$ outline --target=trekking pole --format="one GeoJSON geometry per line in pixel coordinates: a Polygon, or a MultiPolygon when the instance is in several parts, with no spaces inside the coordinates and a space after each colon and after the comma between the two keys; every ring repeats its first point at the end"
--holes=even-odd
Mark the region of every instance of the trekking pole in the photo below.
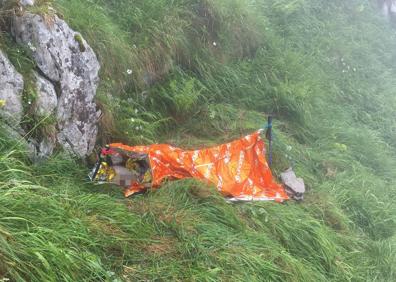
{"type": "Polygon", "coordinates": [[[267,126],[266,137],[269,142],[269,152],[268,161],[270,168],[272,165],[272,132],[272,116],[268,116],[268,122],[267,126]]]}

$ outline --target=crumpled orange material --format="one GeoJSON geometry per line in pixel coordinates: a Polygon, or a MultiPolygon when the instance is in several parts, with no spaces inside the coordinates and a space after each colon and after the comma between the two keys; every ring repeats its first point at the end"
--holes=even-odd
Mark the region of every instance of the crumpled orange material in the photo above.
{"type": "MultiPolygon", "coordinates": [[[[157,188],[167,179],[171,180],[187,178],[195,178],[214,185],[224,196],[231,197],[238,200],[274,200],[280,202],[289,199],[283,187],[274,180],[272,174],[265,157],[265,144],[261,137],[261,129],[238,140],[225,144],[210,148],[198,150],[188,151],[165,144],[158,144],[147,146],[136,146],[132,147],[118,143],[114,144],[109,144],[111,148],[147,154],[149,158],[152,174],[152,187],[157,188]]],[[[136,183],[125,190],[125,197],[129,196],[146,189],[142,184],[136,183]]]]}

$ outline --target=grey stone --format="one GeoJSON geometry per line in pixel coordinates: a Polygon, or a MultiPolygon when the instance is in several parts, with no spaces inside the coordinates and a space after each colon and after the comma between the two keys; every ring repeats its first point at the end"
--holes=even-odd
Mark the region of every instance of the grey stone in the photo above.
{"type": "Polygon", "coordinates": [[[38,147],[38,150],[37,155],[39,160],[45,159],[52,155],[53,152],[56,146],[56,140],[50,137],[45,137],[40,143],[38,147]]]}
{"type": "Polygon", "coordinates": [[[41,141],[37,141],[36,139],[31,138],[27,141],[28,155],[32,162],[39,162],[47,159],[52,155],[54,150],[56,146],[56,139],[52,138],[50,136],[46,137],[43,137],[41,141]]]}
{"type": "Polygon", "coordinates": [[[305,192],[305,186],[304,182],[302,178],[297,178],[297,177],[295,173],[292,169],[293,168],[289,168],[289,169],[282,173],[281,172],[281,177],[282,183],[286,186],[286,190],[291,197],[297,200],[301,200],[303,199],[303,195],[305,192]]]}
{"type": "Polygon", "coordinates": [[[5,105],[0,108],[0,116],[9,124],[15,127],[19,127],[20,122],[23,114],[22,98],[22,94],[24,86],[23,77],[16,70],[12,65],[6,56],[0,51],[0,100],[5,100],[5,105]]]}
{"type": "Polygon", "coordinates": [[[39,15],[26,12],[24,14],[13,18],[11,30],[17,42],[28,46],[32,51],[33,57],[42,73],[54,84],[58,84],[58,102],[56,113],[58,129],[58,142],[67,150],[76,154],[81,157],[88,155],[93,149],[96,142],[97,130],[97,125],[100,114],[97,109],[94,99],[99,80],[99,74],[100,65],[94,52],[80,34],[74,31],[61,19],[54,15],[50,25],[39,15]]]}
{"type": "Polygon", "coordinates": [[[34,108],[35,114],[41,117],[46,117],[54,113],[57,107],[58,101],[55,89],[51,82],[46,79],[35,72],[34,74],[36,81],[36,87],[37,99],[35,102],[34,108]]]}
{"type": "Polygon", "coordinates": [[[19,3],[23,6],[33,6],[35,3],[35,1],[33,0],[20,0],[19,3]]]}
{"type": "Polygon", "coordinates": [[[396,14],[396,1],[394,0],[379,0],[377,1],[383,15],[385,17],[389,19],[392,17],[394,17],[396,14]]]}

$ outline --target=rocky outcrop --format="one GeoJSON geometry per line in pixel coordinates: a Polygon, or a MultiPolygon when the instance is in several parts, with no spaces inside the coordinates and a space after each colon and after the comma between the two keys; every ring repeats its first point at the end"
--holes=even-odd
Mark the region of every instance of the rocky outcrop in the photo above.
{"type": "Polygon", "coordinates": [[[22,98],[22,94],[24,86],[23,77],[16,70],[12,65],[6,56],[0,51],[0,99],[5,104],[0,107],[0,116],[10,125],[14,127],[18,127],[22,117],[23,113],[22,98]]]}
{"type": "Polygon", "coordinates": [[[13,16],[11,30],[16,41],[30,48],[34,59],[43,77],[38,77],[38,83],[42,97],[51,97],[49,103],[44,103],[45,98],[38,101],[38,111],[45,113],[51,112],[56,99],[57,102],[55,114],[56,115],[58,131],[56,135],[58,143],[68,150],[82,157],[90,153],[95,145],[97,132],[97,124],[100,113],[97,109],[94,99],[99,79],[98,74],[100,66],[95,53],[80,34],[74,31],[61,19],[54,15],[50,21],[46,21],[39,15],[26,12],[21,15],[13,16]],[[49,86],[49,83],[56,86],[57,92],[57,100],[53,94],[54,87],[49,86]]]}

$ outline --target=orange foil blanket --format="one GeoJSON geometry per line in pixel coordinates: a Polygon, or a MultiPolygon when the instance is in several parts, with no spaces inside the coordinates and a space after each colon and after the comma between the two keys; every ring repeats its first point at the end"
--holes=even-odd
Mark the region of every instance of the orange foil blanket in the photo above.
{"type": "MultiPolygon", "coordinates": [[[[215,186],[220,193],[227,197],[231,197],[237,200],[274,200],[280,202],[289,199],[282,185],[278,184],[274,179],[265,157],[266,153],[265,148],[265,144],[261,137],[261,130],[260,130],[235,141],[210,148],[195,150],[185,150],[165,144],[156,144],[148,146],[129,146],[118,143],[110,144],[110,148],[115,149],[119,149],[127,151],[147,154],[149,159],[152,176],[152,187],[157,188],[166,180],[174,180],[186,178],[195,178],[215,186]]],[[[134,183],[125,190],[125,196],[129,196],[146,189],[145,185],[138,183],[134,183]]]]}

